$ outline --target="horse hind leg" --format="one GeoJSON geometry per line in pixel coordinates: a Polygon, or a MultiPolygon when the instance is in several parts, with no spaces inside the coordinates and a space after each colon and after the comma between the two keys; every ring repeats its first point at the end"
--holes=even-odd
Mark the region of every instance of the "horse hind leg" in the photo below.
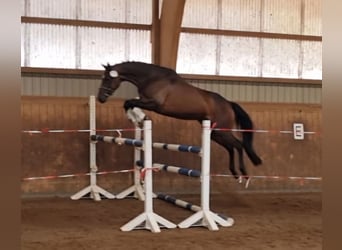
{"type": "Polygon", "coordinates": [[[238,153],[239,168],[241,175],[240,181],[242,181],[242,178],[246,178],[244,179],[249,180],[249,178],[245,165],[244,161],[243,154],[244,149],[242,141],[233,136],[234,138],[234,142],[231,144],[234,146],[238,153]]]}
{"type": "Polygon", "coordinates": [[[228,146],[227,146],[224,148],[228,151],[229,155],[229,169],[232,174],[234,177],[234,178],[238,179],[239,177],[239,176],[235,168],[234,150],[234,148],[229,146],[228,146]]]}
{"type": "Polygon", "coordinates": [[[249,177],[244,163],[243,154],[243,148],[241,144],[241,147],[238,147],[236,148],[238,152],[239,164],[239,168],[240,172],[245,179],[249,179],[249,177]]]}
{"type": "Polygon", "coordinates": [[[244,162],[243,155],[243,150],[244,150],[242,142],[233,135],[233,134],[225,132],[213,131],[212,134],[212,139],[220,145],[224,147],[229,153],[229,169],[233,176],[241,182],[243,177],[244,178],[245,178],[248,182],[249,178],[244,162]],[[236,149],[238,154],[239,169],[240,173],[240,174],[236,171],[235,167],[234,154],[234,149],[236,149]]]}
{"type": "Polygon", "coordinates": [[[229,154],[229,169],[234,178],[238,179],[239,177],[239,175],[235,168],[234,149],[234,148],[229,142],[228,144],[228,139],[226,135],[217,131],[213,131],[211,135],[211,139],[224,148],[229,154]]]}

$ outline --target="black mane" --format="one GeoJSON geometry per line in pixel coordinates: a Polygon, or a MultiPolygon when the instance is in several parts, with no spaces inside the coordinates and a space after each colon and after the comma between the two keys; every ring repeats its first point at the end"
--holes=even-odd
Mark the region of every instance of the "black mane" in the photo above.
{"type": "Polygon", "coordinates": [[[148,74],[150,73],[156,76],[156,75],[161,76],[178,76],[177,72],[175,70],[165,67],[153,64],[137,61],[128,61],[113,65],[112,68],[117,70],[118,72],[123,74],[128,73],[148,74]]]}

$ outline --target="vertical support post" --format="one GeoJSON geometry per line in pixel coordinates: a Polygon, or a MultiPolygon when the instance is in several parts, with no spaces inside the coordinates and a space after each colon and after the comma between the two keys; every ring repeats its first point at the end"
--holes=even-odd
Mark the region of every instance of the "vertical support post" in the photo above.
{"type": "Polygon", "coordinates": [[[145,205],[144,203],[146,213],[153,213],[153,189],[152,184],[153,186],[152,173],[152,130],[151,121],[147,121],[145,124],[144,129],[144,165],[146,169],[145,172],[145,178],[144,182],[145,188],[145,205]]]}
{"type": "Polygon", "coordinates": [[[153,196],[152,163],[152,126],[150,120],[144,120],[144,149],[145,183],[144,187],[145,195],[144,208],[144,212],[139,215],[121,227],[121,231],[130,231],[134,229],[147,229],[155,233],[160,233],[160,225],[169,228],[175,228],[176,225],[153,212],[153,196]]]}
{"type": "Polygon", "coordinates": [[[201,151],[202,155],[201,164],[201,210],[186,219],[177,225],[181,228],[187,228],[195,225],[198,226],[198,225],[206,227],[211,231],[215,231],[219,230],[219,229],[216,223],[220,224],[221,226],[228,227],[233,225],[234,221],[232,218],[225,219],[214,213],[210,209],[209,203],[210,197],[210,147],[211,139],[210,141],[211,129],[211,125],[209,120],[204,120],[202,123],[202,146],[201,151]]]}
{"type": "MultiPolygon", "coordinates": [[[[141,184],[140,175],[141,175],[139,166],[137,166],[137,162],[141,160],[141,149],[136,147],[135,146],[134,153],[134,186],[135,188],[134,197],[139,199],[140,200],[145,200],[145,196],[143,188],[141,184]]],[[[135,134],[135,139],[140,140],[142,139],[142,132],[140,128],[138,127],[136,127],[135,134]]]]}
{"type": "Polygon", "coordinates": [[[210,186],[210,142],[211,144],[210,138],[211,132],[210,125],[210,121],[206,120],[202,122],[202,147],[201,168],[201,206],[203,211],[210,211],[209,208],[210,186]]]}
{"type": "MultiPolygon", "coordinates": [[[[97,185],[96,180],[96,173],[98,170],[96,163],[96,145],[94,142],[90,142],[90,154],[89,158],[90,162],[90,184],[91,186],[95,186],[97,185]]],[[[90,112],[89,117],[89,128],[90,126],[89,138],[93,135],[97,134],[96,133],[96,107],[95,96],[90,96],[89,99],[89,108],[90,112]]],[[[96,200],[100,199],[98,198],[100,197],[95,197],[96,200]]],[[[93,195],[92,192],[91,195],[93,195]]]]}
{"type": "MultiPolygon", "coordinates": [[[[121,199],[125,198],[133,193],[133,197],[137,198],[142,201],[145,200],[145,197],[143,188],[140,182],[140,167],[138,167],[136,163],[141,160],[141,149],[140,149],[136,147],[134,149],[134,172],[133,176],[134,180],[134,184],[128,188],[127,188],[118,194],[116,196],[117,199],[121,199]]],[[[137,140],[141,140],[142,138],[142,133],[140,127],[136,126],[134,139],[135,138],[137,140]]]]}
{"type": "MultiPolygon", "coordinates": [[[[96,173],[98,169],[96,163],[96,144],[90,140],[90,154],[89,158],[90,164],[90,186],[87,187],[78,192],[72,196],[71,197],[72,200],[77,200],[89,193],[90,193],[90,197],[96,201],[100,201],[101,199],[100,193],[104,196],[109,199],[114,199],[115,197],[114,195],[107,191],[97,185],[96,173]]],[[[89,128],[90,126],[89,138],[93,135],[97,134],[96,133],[96,101],[95,96],[90,96],[89,99],[89,128]]]]}

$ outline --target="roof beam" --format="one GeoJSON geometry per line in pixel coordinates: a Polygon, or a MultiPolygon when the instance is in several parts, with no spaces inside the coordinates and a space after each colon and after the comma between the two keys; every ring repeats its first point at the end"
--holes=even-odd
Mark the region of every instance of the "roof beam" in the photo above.
{"type": "Polygon", "coordinates": [[[159,50],[159,65],[175,69],[176,67],[179,39],[181,30],[181,26],[184,8],[185,4],[185,0],[164,0],[162,7],[160,21],[160,31],[159,50]]]}

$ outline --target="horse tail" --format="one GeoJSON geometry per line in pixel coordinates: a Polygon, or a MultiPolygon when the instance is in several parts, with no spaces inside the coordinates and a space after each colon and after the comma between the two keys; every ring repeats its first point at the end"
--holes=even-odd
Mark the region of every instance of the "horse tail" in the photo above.
{"type": "MultiPolygon", "coordinates": [[[[243,133],[242,131],[243,146],[249,158],[255,166],[262,164],[262,160],[260,158],[256,153],[253,148],[253,132],[248,132],[244,131],[243,133]]],[[[231,103],[234,113],[235,113],[237,122],[243,130],[252,130],[253,128],[253,123],[250,117],[247,113],[239,104],[232,102],[231,103]]]]}

